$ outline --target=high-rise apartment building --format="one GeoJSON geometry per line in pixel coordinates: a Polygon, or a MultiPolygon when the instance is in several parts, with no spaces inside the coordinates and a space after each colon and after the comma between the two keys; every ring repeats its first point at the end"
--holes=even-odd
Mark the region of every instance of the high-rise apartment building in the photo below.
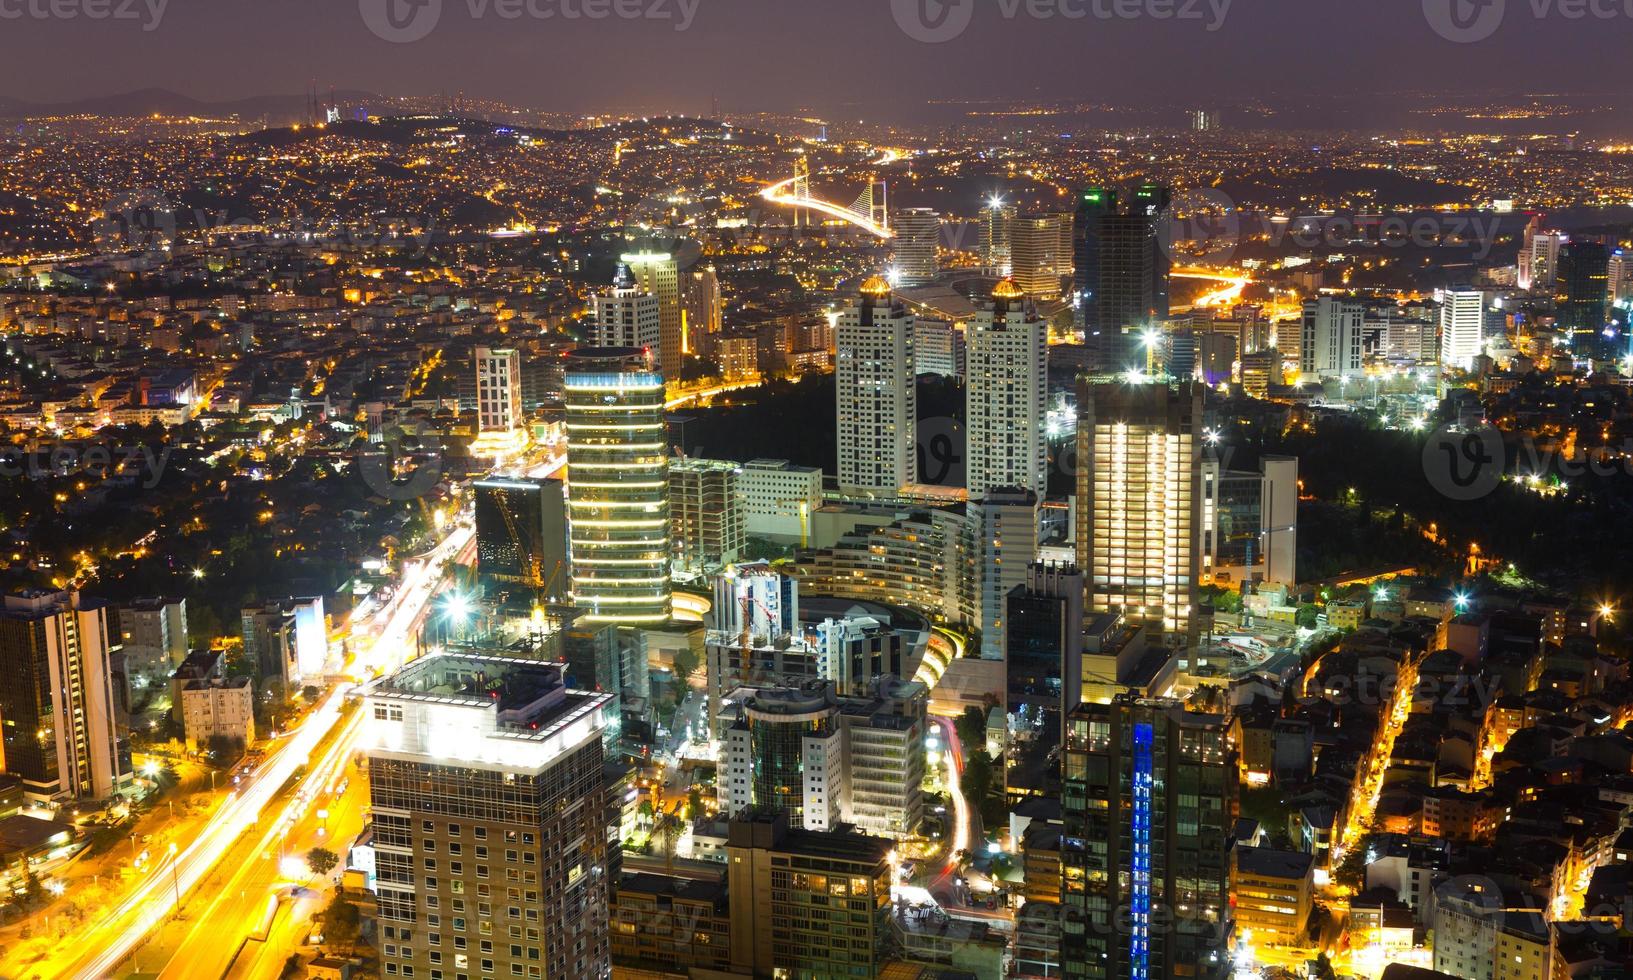
{"type": "Polygon", "coordinates": [[[863,284],[858,304],[842,312],[837,323],[836,400],[838,446],[838,481],[842,492],[892,494],[916,480],[916,370],[914,354],[914,318],[903,305],[892,301],[890,284],[880,277],[873,277],[863,284]]]}
{"type": "Polygon", "coordinates": [[[1164,980],[1229,976],[1228,835],[1235,819],[1237,778],[1224,717],[1188,712],[1180,702],[1120,695],[1109,704],[1082,703],[1068,715],[1063,768],[1064,834],[1061,841],[1062,975],[1069,978],[1164,980]]]}
{"type": "Polygon", "coordinates": [[[1306,379],[1325,378],[1356,378],[1364,374],[1362,334],[1364,307],[1358,300],[1330,297],[1322,297],[1304,302],[1300,354],[1300,370],[1306,379]]]}
{"type": "Polygon", "coordinates": [[[561,479],[496,478],[473,483],[478,569],[483,577],[497,581],[518,583],[535,590],[540,598],[564,602],[571,586],[566,491],[561,479]]]}
{"type": "Polygon", "coordinates": [[[897,210],[893,226],[894,236],[892,240],[893,262],[898,283],[905,287],[921,286],[933,282],[939,270],[939,252],[941,217],[936,210],[928,208],[908,208],[897,210]]]}
{"type": "Polygon", "coordinates": [[[1025,303],[1022,291],[1007,278],[994,287],[990,308],[977,313],[968,330],[966,397],[966,461],[968,490],[973,500],[998,487],[1030,489],[1042,495],[1046,490],[1048,458],[1045,425],[1047,410],[1048,324],[1025,303]]]}
{"type": "Polygon", "coordinates": [[[1518,260],[1517,284],[1521,290],[1551,290],[1555,281],[1560,250],[1569,239],[1563,232],[1547,231],[1542,228],[1542,214],[1534,216],[1525,230],[1518,260]]]}
{"type": "Polygon", "coordinates": [[[626,266],[620,266],[611,291],[593,296],[594,343],[602,347],[632,347],[651,351],[655,357],[660,353],[662,341],[662,326],[659,300],[655,295],[638,287],[626,266]]]}
{"type": "Polygon", "coordinates": [[[671,460],[669,467],[669,488],[672,546],[677,567],[691,573],[710,571],[737,561],[745,544],[743,511],[739,487],[739,466],[727,461],[683,458],[671,460]]]}
{"type": "Polygon", "coordinates": [[[569,690],[562,682],[561,665],[505,657],[440,654],[425,657],[364,686],[364,730],[374,834],[380,939],[386,976],[608,977],[611,971],[608,929],[611,879],[617,874],[617,830],[604,776],[601,731],[612,695],[569,690]]]}
{"type": "Polygon", "coordinates": [[[1018,217],[1011,223],[1011,251],[1012,275],[1015,282],[1026,295],[1038,301],[1057,300],[1062,294],[1063,282],[1072,276],[1072,215],[1059,213],[1034,213],[1018,217]]]}
{"type": "Polygon", "coordinates": [[[668,494],[668,446],[664,413],[665,389],[663,377],[649,370],[644,352],[631,348],[581,348],[570,355],[564,381],[567,420],[569,516],[574,604],[584,611],[584,621],[631,625],[661,623],[670,616],[670,520],[668,494]]]}
{"type": "Polygon", "coordinates": [[[686,353],[707,356],[711,355],[714,341],[723,330],[723,307],[721,289],[716,269],[711,265],[690,270],[682,279],[682,294],[684,341],[686,353]]]}
{"type": "Polygon", "coordinates": [[[1440,293],[1440,347],[1442,368],[1449,370],[1470,370],[1475,357],[1482,353],[1486,298],[1484,291],[1468,288],[1453,288],[1440,293]]]}
{"type": "Polygon", "coordinates": [[[1037,554],[1039,495],[1029,488],[990,488],[981,498],[972,498],[968,505],[971,532],[979,536],[973,551],[979,595],[980,618],[977,626],[982,636],[982,657],[988,659],[1005,660],[1005,622],[1007,597],[1015,587],[1026,582],[1028,570],[1037,554]]]}
{"type": "Polygon", "coordinates": [[[186,600],[178,597],[152,597],[133,600],[117,609],[119,629],[128,670],[134,673],[155,672],[172,673],[188,654],[186,600]]]}
{"type": "Polygon", "coordinates": [[[1202,408],[1201,389],[1185,382],[1173,389],[1161,384],[1084,384],[1079,389],[1077,519],[1077,553],[1088,580],[1087,604],[1092,612],[1120,611],[1129,621],[1159,630],[1170,645],[1187,646],[1193,632],[1198,576],[1195,530],[1199,517],[1198,439],[1202,408]]]}
{"type": "Polygon", "coordinates": [[[106,605],[73,592],[33,591],[5,597],[0,613],[0,703],[0,742],[4,771],[20,779],[25,795],[36,802],[109,799],[129,782],[131,771],[129,749],[118,736],[111,659],[119,640],[112,634],[106,605]]]}
{"type": "Polygon", "coordinates": [[[521,428],[523,420],[521,377],[521,355],[518,350],[484,347],[476,348],[477,403],[480,432],[507,435],[521,428]]]}
{"type": "Polygon", "coordinates": [[[621,260],[634,278],[635,284],[640,290],[655,297],[659,305],[660,340],[653,359],[660,374],[669,379],[678,379],[681,375],[684,350],[684,318],[681,300],[680,276],[674,255],[657,252],[640,252],[623,255],[621,260]]]}

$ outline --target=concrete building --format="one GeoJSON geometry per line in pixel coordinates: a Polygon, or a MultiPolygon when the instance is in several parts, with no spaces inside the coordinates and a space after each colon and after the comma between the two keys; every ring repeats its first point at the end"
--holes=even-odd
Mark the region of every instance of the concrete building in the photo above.
{"type": "Polygon", "coordinates": [[[245,660],[255,665],[261,690],[289,695],[298,692],[310,678],[320,678],[327,669],[329,649],[328,642],[328,624],[321,596],[272,600],[241,610],[241,630],[245,660]]]}
{"type": "Polygon", "coordinates": [[[785,460],[758,459],[744,463],[738,475],[738,487],[742,503],[745,536],[762,538],[779,543],[794,543],[803,546],[809,541],[811,516],[822,504],[822,470],[795,466],[785,460]]]}
{"type": "Polygon", "coordinates": [[[745,976],[839,977],[881,977],[889,955],[892,871],[888,858],[893,842],[868,835],[815,832],[791,827],[783,814],[749,812],[730,822],[728,845],[728,886],[731,896],[755,896],[753,901],[734,900],[731,904],[732,972],[745,976]],[[828,917],[811,914],[820,907],[846,916],[842,934],[828,917]]]}
{"type": "Polygon", "coordinates": [[[914,335],[915,356],[919,373],[964,380],[967,360],[966,332],[962,326],[949,320],[920,315],[915,318],[914,335]]]}
{"type": "Polygon", "coordinates": [[[523,423],[521,372],[521,354],[518,350],[483,347],[475,349],[477,385],[477,402],[479,429],[481,433],[509,434],[519,430],[523,423]]]}
{"type": "Polygon", "coordinates": [[[1444,370],[1468,370],[1472,368],[1474,359],[1483,352],[1486,294],[1479,289],[1455,288],[1440,292],[1437,297],[1441,304],[1439,321],[1441,364],[1444,370]]]}
{"type": "Polygon", "coordinates": [[[1025,295],[1037,301],[1060,299],[1064,282],[1070,280],[1073,274],[1073,215],[1069,213],[1036,213],[1016,217],[1010,224],[1012,276],[1016,284],[1025,295]]]}
{"type": "Polygon", "coordinates": [[[682,458],[671,460],[669,467],[670,533],[676,570],[693,574],[707,573],[737,561],[745,544],[743,507],[739,484],[740,471],[736,464],[724,461],[682,458]]]}
{"type": "Polygon", "coordinates": [[[836,384],[836,410],[838,441],[838,483],[843,493],[895,495],[903,486],[916,482],[916,369],[913,344],[914,318],[902,304],[892,302],[890,284],[878,276],[864,283],[858,304],[841,313],[837,327],[836,384]]]}
{"type": "Polygon", "coordinates": [[[1434,936],[1433,969],[1469,980],[1550,980],[1554,977],[1552,939],[1547,919],[1549,907],[1547,900],[1517,882],[1462,875],[1447,881],[1435,889],[1432,925],[1434,936]]]}
{"type": "Polygon", "coordinates": [[[615,889],[611,931],[611,956],[616,967],[659,975],[682,970],[725,970],[730,963],[731,917],[724,879],[699,879],[642,873],[624,875],[615,889]]]}
{"type": "Polygon", "coordinates": [[[1364,374],[1362,332],[1364,308],[1360,301],[1336,297],[1322,297],[1304,303],[1300,355],[1300,371],[1305,381],[1320,378],[1356,378],[1364,374]]]}
{"type": "Polygon", "coordinates": [[[941,218],[938,212],[929,208],[907,208],[897,210],[893,224],[894,237],[891,242],[896,280],[902,287],[916,287],[934,282],[939,269],[939,250],[941,218]]]}
{"type": "Polygon", "coordinates": [[[1048,391],[1048,324],[1026,305],[1022,291],[1008,278],[994,286],[990,308],[977,313],[969,329],[965,416],[967,484],[972,500],[995,488],[1025,488],[1042,495],[1046,490],[1048,458],[1045,428],[1048,391]]]}
{"type": "Polygon", "coordinates": [[[1005,660],[1005,627],[1006,603],[1011,592],[1026,582],[1029,569],[1036,557],[1039,495],[1030,489],[995,486],[988,489],[983,497],[969,504],[970,530],[978,536],[974,557],[979,592],[980,616],[977,626],[982,636],[982,656],[986,659],[1005,660]]]}
{"type": "Polygon", "coordinates": [[[248,677],[188,681],[180,690],[185,737],[190,752],[210,748],[212,739],[223,739],[242,748],[252,745],[255,739],[253,685],[248,677]]]}
{"type": "Polygon", "coordinates": [[[1256,946],[1296,946],[1302,941],[1308,926],[1314,898],[1314,858],[1308,853],[1238,845],[1231,849],[1230,893],[1233,899],[1238,942],[1256,946]]]}
{"type": "Polygon", "coordinates": [[[73,592],[34,591],[6,596],[0,610],[0,691],[0,742],[4,771],[20,779],[26,798],[39,803],[109,799],[129,784],[131,773],[129,750],[118,735],[111,658],[119,643],[111,632],[106,605],[73,592]]]}
{"type": "Polygon", "coordinates": [[[471,975],[592,978],[610,976],[609,903],[617,863],[616,822],[603,771],[601,730],[610,696],[566,689],[559,665],[490,656],[442,654],[425,657],[364,686],[364,729],[377,864],[378,923],[387,976],[471,975]]]}
{"type": "Polygon", "coordinates": [[[186,600],[182,598],[151,597],[137,599],[117,609],[118,623],[127,669],[133,673],[171,673],[188,653],[186,600]]]}

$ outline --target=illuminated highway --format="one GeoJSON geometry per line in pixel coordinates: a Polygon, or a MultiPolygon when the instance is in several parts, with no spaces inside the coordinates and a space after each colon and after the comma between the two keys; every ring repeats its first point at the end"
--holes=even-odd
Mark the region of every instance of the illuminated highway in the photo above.
{"type": "MultiPolygon", "coordinates": [[[[268,827],[257,843],[259,852],[273,847],[305,817],[313,799],[307,788],[323,785],[323,776],[339,771],[354,751],[360,726],[353,717],[312,766],[302,788],[267,822],[266,813],[282,788],[312,757],[342,718],[347,686],[333,689],[224,805],[196,836],[169,859],[159,862],[142,882],[75,945],[75,954],[53,973],[94,979],[110,976],[176,908],[178,896],[186,896],[202,884],[234,848],[241,836],[257,827],[268,827]]],[[[359,676],[396,670],[412,650],[411,640],[429,609],[447,562],[465,551],[474,540],[474,528],[460,518],[439,545],[421,558],[407,563],[397,595],[376,614],[354,627],[354,637],[371,639],[354,668],[359,676]]],[[[218,942],[225,938],[220,930],[214,934],[218,942]]]]}
{"type": "Polygon", "coordinates": [[[1246,287],[1252,284],[1253,280],[1246,275],[1222,273],[1200,268],[1173,269],[1170,276],[1177,279],[1195,279],[1213,281],[1225,284],[1224,288],[1205,294],[1194,301],[1193,307],[1203,307],[1222,306],[1237,302],[1241,299],[1246,287]]]}

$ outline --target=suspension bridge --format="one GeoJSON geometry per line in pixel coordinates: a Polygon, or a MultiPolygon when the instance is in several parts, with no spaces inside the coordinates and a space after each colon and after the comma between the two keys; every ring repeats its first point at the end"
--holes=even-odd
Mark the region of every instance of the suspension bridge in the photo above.
{"type": "MultiPolygon", "coordinates": [[[[881,239],[888,240],[895,236],[889,225],[888,188],[884,181],[872,180],[858,198],[848,208],[815,197],[811,192],[809,164],[803,154],[796,158],[794,176],[769,186],[761,191],[762,199],[775,205],[814,212],[850,223],[881,239]]],[[[897,154],[888,150],[874,165],[885,165],[897,159],[897,154]]]]}

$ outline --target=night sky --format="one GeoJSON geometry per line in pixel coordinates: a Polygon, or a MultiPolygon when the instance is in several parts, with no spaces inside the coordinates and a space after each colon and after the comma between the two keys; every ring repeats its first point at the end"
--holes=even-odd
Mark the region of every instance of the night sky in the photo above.
{"type": "Polygon", "coordinates": [[[167,0],[0,0],[0,95],[45,103],[159,87],[212,101],[329,88],[420,95],[459,91],[541,109],[572,111],[646,109],[704,112],[716,95],[725,111],[797,109],[908,118],[928,99],[978,98],[1104,101],[1140,105],[1197,105],[1225,99],[1418,93],[1617,92],[1624,91],[1633,21],[1621,0],[1592,0],[1607,17],[1566,18],[1557,5],[1589,0],[1507,0],[1506,16],[1488,39],[1458,45],[1434,33],[1424,8],[1456,4],[1476,23],[1504,0],[1233,0],[1216,31],[1220,0],[956,0],[946,9],[936,0],[616,0],[643,9],[655,6],[663,19],[563,19],[562,10],[615,0],[170,0],[155,30],[143,31],[149,7],[167,0]],[[426,39],[392,44],[369,30],[362,8],[398,3],[405,24],[416,3],[442,3],[440,19],[426,39]],[[927,7],[925,19],[945,24],[962,3],[973,4],[971,25],[952,41],[933,45],[911,40],[897,22],[927,7]],[[28,11],[53,4],[131,4],[129,20],[40,19],[28,11]],[[529,2],[557,13],[551,20],[500,18],[491,4],[529,2]],[[1137,19],[1096,16],[1091,10],[1121,3],[1142,13],[1137,19]],[[1157,20],[1147,12],[1188,8],[1196,18],[1157,20]],[[676,31],[683,5],[696,8],[688,30],[676,31]],[[1056,14],[1040,20],[1027,11],[1039,3],[1056,14]],[[482,18],[472,18],[471,5],[490,5],[482,18]],[[1065,20],[1061,5],[1085,16],[1065,20]]]}

